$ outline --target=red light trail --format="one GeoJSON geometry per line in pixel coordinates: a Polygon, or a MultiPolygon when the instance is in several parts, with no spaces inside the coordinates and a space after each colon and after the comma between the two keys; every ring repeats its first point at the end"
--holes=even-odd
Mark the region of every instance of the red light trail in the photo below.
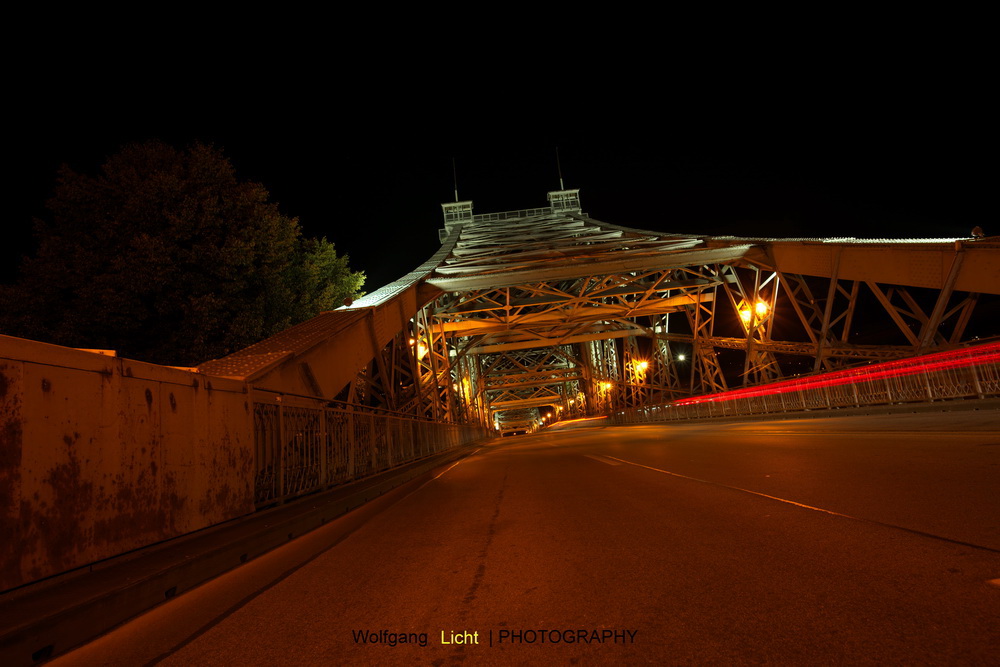
{"type": "Polygon", "coordinates": [[[812,389],[843,385],[869,383],[904,376],[1000,363],[1000,343],[992,343],[974,347],[935,353],[911,358],[880,363],[862,368],[848,369],[805,378],[781,381],[761,386],[752,387],[682,399],[673,402],[669,405],[679,406],[708,402],[718,402],[788,393],[795,393],[812,389]]]}

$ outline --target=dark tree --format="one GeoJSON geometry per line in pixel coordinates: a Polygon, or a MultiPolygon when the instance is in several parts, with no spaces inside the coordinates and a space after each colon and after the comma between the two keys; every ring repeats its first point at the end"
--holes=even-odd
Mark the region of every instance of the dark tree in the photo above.
{"type": "Polygon", "coordinates": [[[174,365],[192,365],[233,352],[357,295],[365,274],[349,270],[347,256],[339,257],[329,241],[303,238],[298,220],[282,215],[261,184],[237,181],[232,164],[218,149],[198,143],[183,151],[160,142],[130,145],[109,159],[96,177],[77,173],[65,166],[60,171],[54,195],[48,203],[49,221],[36,221],[38,253],[24,262],[19,282],[0,291],[0,332],[76,347],[117,349],[121,356],[174,365]]]}

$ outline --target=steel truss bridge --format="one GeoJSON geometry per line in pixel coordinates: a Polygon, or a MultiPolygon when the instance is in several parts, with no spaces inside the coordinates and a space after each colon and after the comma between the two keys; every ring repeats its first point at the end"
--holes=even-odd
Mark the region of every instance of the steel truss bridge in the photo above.
{"type": "Polygon", "coordinates": [[[470,201],[443,204],[444,222],[439,251],[414,271],[350,305],[323,314],[242,351],[198,367],[203,374],[240,378],[254,387],[261,402],[300,397],[442,422],[475,424],[505,432],[534,430],[545,413],[559,418],[600,414],[767,382],[812,371],[832,371],[871,360],[886,361],[967,344],[967,329],[980,303],[1000,293],[1000,241],[996,238],[903,239],[807,238],[786,239],[675,234],[627,228],[593,219],[582,212],[578,190],[550,191],[546,208],[476,215],[470,201]]]}

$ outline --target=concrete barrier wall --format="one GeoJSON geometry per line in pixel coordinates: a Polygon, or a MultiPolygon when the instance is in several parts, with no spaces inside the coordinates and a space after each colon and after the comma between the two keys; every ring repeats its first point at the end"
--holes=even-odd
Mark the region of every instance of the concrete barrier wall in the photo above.
{"type": "Polygon", "coordinates": [[[0,592],[255,511],[252,406],[246,383],[17,338],[0,336],[0,592]]]}

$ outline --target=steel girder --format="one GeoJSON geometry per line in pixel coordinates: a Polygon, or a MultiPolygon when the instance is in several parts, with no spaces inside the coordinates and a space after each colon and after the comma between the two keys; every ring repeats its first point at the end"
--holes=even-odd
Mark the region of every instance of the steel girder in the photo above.
{"type": "Polygon", "coordinates": [[[550,192],[550,207],[473,216],[471,201],[444,205],[446,222],[441,250],[413,273],[346,308],[336,310],[225,359],[206,364],[206,372],[244,377],[290,392],[344,399],[444,421],[537,423],[540,409],[577,416],[776,379],[784,376],[872,360],[892,359],[963,343],[979,302],[1000,293],[1000,245],[992,239],[861,241],[853,239],[766,239],[679,235],[625,228],[591,219],[580,211],[577,191],[550,192]]]}

